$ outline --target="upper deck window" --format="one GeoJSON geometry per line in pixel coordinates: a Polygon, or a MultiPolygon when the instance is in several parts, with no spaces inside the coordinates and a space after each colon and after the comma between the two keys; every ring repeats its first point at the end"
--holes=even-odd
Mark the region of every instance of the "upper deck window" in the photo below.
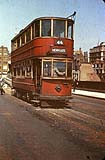
{"type": "Polygon", "coordinates": [[[35,37],[39,37],[40,35],[40,20],[39,20],[35,22],[35,37]]]}
{"type": "Polygon", "coordinates": [[[35,24],[33,22],[32,27],[32,39],[34,39],[35,35],[35,24]]]}
{"type": "Polygon", "coordinates": [[[42,36],[51,36],[51,20],[42,20],[42,36]]]}
{"type": "Polygon", "coordinates": [[[65,21],[61,20],[54,20],[54,36],[57,37],[64,37],[65,35],[65,21]]]}
{"type": "Polygon", "coordinates": [[[25,33],[23,33],[21,37],[21,41],[22,47],[25,43],[25,33]]]}
{"type": "Polygon", "coordinates": [[[73,38],[73,25],[69,20],[68,23],[68,38],[71,38],[69,39],[73,38]]]}
{"type": "Polygon", "coordinates": [[[26,42],[30,41],[31,39],[31,28],[28,28],[26,32],[26,42]]]}
{"type": "Polygon", "coordinates": [[[20,36],[17,40],[17,47],[20,47],[20,36]]]}
{"type": "Polygon", "coordinates": [[[12,42],[12,51],[16,50],[17,48],[17,41],[16,40],[12,42]]]}
{"type": "Polygon", "coordinates": [[[45,37],[47,36],[52,37],[57,37],[73,39],[73,21],[69,19],[63,18],[56,18],[50,17],[50,18],[45,17],[45,18],[36,19],[36,20],[31,23],[31,24],[21,31],[20,32],[12,41],[12,51],[24,45],[35,38],[42,37],[40,36],[45,37]]]}

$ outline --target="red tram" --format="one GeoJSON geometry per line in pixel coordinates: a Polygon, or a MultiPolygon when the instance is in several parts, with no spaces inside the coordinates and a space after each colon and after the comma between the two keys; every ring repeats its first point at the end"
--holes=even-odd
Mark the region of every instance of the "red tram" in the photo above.
{"type": "Polygon", "coordinates": [[[72,78],[72,68],[73,46],[73,27],[74,21],[73,19],[57,17],[42,17],[36,19],[23,29],[11,40],[12,51],[11,54],[12,79],[13,87],[15,91],[15,95],[20,98],[26,99],[30,101],[34,100],[36,102],[47,101],[48,103],[61,102],[61,104],[71,98],[72,78]]]}

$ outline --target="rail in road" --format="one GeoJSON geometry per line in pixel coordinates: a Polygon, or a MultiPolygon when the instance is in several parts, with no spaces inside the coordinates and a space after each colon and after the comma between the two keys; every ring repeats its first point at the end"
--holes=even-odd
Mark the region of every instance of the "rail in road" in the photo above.
{"type": "Polygon", "coordinates": [[[39,108],[33,108],[31,111],[29,108],[29,111],[40,119],[45,121],[50,122],[50,124],[51,126],[56,128],[57,129],[59,128],[63,133],[66,136],[70,135],[72,137],[69,140],[73,139],[74,143],[78,143],[79,145],[83,145],[84,148],[89,150],[90,153],[93,153],[89,155],[88,153],[87,157],[91,160],[99,160],[104,158],[105,156],[105,111],[104,100],[90,98],[84,97],[74,96],[74,97],[69,104],[67,108],[61,108],[57,109],[51,108],[43,108],[45,109],[39,108]]]}
{"type": "Polygon", "coordinates": [[[44,109],[36,108],[31,112],[36,116],[38,116],[41,120],[50,121],[51,126],[55,127],[57,129],[59,128],[66,136],[69,135],[71,136],[71,139],[73,139],[74,143],[78,143],[79,145],[83,145],[84,148],[88,150],[91,154],[89,155],[88,153],[87,159],[94,160],[104,160],[105,156],[105,111],[104,100],[95,99],[91,98],[75,96],[73,100],[71,100],[70,105],[69,103],[68,108],[63,108],[56,109],[50,108],[44,109]]]}

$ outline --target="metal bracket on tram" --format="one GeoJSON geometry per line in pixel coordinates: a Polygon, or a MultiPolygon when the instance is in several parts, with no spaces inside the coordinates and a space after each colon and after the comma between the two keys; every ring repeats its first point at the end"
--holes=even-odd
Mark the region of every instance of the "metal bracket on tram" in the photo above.
{"type": "Polygon", "coordinates": [[[74,13],[68,16],[67,19],[69,19],[69,18],[74,20],[75,22],[76,12],[75,10],[74,13]]]}

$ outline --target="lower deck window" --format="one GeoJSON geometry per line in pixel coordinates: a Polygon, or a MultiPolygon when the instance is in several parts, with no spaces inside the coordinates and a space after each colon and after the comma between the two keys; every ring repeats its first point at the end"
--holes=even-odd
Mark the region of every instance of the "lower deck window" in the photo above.
{"type": "Polygon", "coordinates": [[[16,68],[13,68],[13,75],[15,78],[16,74],[16,68]]]}
{"type": "Polygon", "coordinates": [[[29,77],[30,79],[31,75],[31,66],[27,66],[26,69],[26,77],[29,77]]]}
{"type": "Polygon", "coordinates": [[[43,66],[42,64],[43,68],[43,77],[47,77],[58,78],[65,78],[66,77],[71,78],[72,76],[72,62],[68,61],[66,63],[66,61],[52,60],[54,61],[50,60],[49,61],[45,60],[47,61],[43,61],[43,66]]]}
{"type": "Polygon", "coordinates": [[[22,76],[25,76],[25,67],[22,67],[22,76]]]}
{"type": "Polygon", "coordinates": [[[65,77],[66,69],[66,63],[64,62],[54,62],[53,69],[53,76],[56,77],[65,77]]]}
{"type": "Polygon", "coordinates": [[[46,60],[43,64],[43,76],[46,77],[51,77],[51,62],[46,62],[46,60]]]}
{"type": "Polygon", "coordinates": [[[23,62],[19,64],[21,65],[17,65],[12,69],[13,77],[20,78],[26,78],[24,77],[29,78],[31,78],[31,74],[32,66],[24,61],[24,64],[23,62]]]}

